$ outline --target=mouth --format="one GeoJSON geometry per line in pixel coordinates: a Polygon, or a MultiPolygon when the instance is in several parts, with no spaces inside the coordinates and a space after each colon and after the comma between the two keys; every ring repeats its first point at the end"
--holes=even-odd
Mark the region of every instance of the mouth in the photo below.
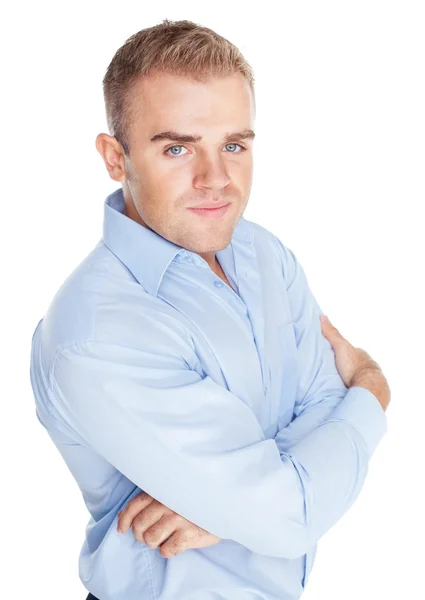
{"type": "Polygon", "coordinates": [[[232,203],[229,203],[219,208],[189,208],[189,210],[198,215],[202,217],[211,218],[219,218],[226,213],[232,203]]]}

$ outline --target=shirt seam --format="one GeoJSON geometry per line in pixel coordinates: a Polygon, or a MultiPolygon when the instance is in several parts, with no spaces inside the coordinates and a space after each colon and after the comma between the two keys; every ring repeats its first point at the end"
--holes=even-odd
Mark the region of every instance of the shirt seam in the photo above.
{"type": "MultiPolygon", "coordinates": [[[[104,342],[100,340],[96,339],[86,339],[62,344],[57,347],[49,370],[48,379],[48,395],[51,400],[51,394],[53,391],[52,381],[54,377],[54,371],[56,364],[57,358],[66,350],[70,348],[84,344],[90,343],[94,343],[106,346],[114,346],[127,349],[128,350],[138,350],[138,348],[133,348],[130,346],[113,342],[104,342]]],[[[188,363],[184,357],[180,354],[177,355],[183,360],[185,364],[187,369],[192,370],[191,366],[188,363]]],[[[190,341],[188,338],[186,333],[186,340],[190,345],[190,341]]]]}

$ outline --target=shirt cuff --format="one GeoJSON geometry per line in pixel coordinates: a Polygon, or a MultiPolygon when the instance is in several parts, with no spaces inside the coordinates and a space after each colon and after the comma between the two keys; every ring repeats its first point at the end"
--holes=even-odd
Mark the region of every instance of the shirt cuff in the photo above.
{"type": "Polygon", "coordinates": [[[368,451],[369,457],[373,454],[379,442],[387,431],[387,417],[385,412],[375,395],[366,388],[359,386],[354,386],[349,388],[347,393],[343,400],[333,411],[328,421],[342,421],[350,423],[364,438],[368,451]]]}

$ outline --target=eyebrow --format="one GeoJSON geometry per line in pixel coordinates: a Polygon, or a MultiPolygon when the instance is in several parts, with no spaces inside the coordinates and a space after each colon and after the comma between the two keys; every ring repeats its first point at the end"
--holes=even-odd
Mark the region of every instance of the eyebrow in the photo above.
{"type": "MultiPolygon", "coordinates": [[[[196,143],[203,139],[202,136],[185,134],[180,133],[173,131],[167,131],[160,133],[156,134],[152,137],[150,141],[155,142],[161,140],[168,140],[180,142],[185,143],[191,142],[196,143]]],[[[231,142],[239,140],[251,138],[252,140],[255,136],[255,132],[250,129],[245,129],[244,131],[231,133],[224,136],[224,142],[231,142]]]]}

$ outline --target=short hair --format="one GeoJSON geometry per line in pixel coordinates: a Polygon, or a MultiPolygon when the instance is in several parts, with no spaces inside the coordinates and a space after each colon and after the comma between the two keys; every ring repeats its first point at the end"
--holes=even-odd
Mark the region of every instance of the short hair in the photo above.
{"type": "Polygon", "coordinates": [[[224,77],[239,73],[248,81],[251,90],[255,109],[254,78],[253,71],[238,48],[229,41],[212,30],[187,20],[173,21],[164,18],[162,23],[141,30],[129,37],[113,56],[103,79],[103,91],[107,122],[110,134],[120,142],[127,157],[130,151],[129,132],[135,115],[132,107],[134,83],[143,77],[156,72],[169,73],[204,82],[211,77],[224,77]]]}

